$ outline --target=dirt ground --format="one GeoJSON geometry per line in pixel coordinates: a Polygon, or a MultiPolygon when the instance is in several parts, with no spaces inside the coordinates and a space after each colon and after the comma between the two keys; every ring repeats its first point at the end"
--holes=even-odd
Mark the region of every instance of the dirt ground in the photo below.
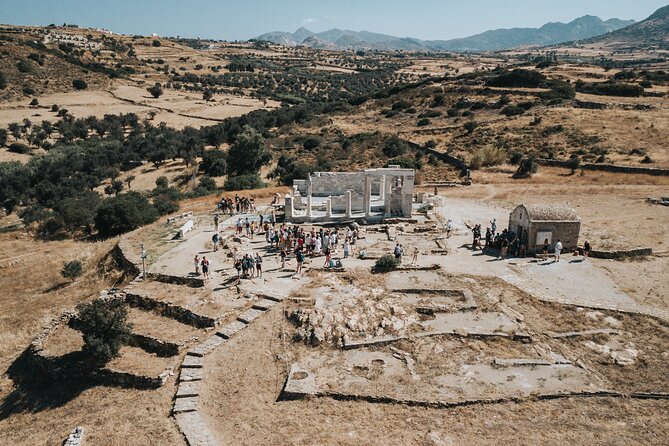
{"type": "Polygon", "coordinates": [[[302,401],[275,401],[287,373],[284,349],[287,340],[282,340],[283,318],[277,308],[207,359],[206,393],[201,396],[210,425],[223,443],[240,444],[296,444],[444,445],[467,444],[495,445],[504,443],[521,445],[544,444],[608,444],[613,445],[636,444],[662,445],[669,441],[669,406],[663,401],[614,399],[608,398],[574,398],[516,403],[468,406],[449,409],[434,409],[399,405],[335,400],[324,398],[302,401]]]}

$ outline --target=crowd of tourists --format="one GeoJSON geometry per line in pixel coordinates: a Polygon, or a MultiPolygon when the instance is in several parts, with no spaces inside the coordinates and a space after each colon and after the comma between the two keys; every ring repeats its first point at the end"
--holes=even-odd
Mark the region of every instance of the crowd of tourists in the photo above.
{"type": "Polygon", "coordinates": [[[227,198],[223,197],[217,206],[220,211],[227,214],[232,215],[236,213],[252,213],[256,212],[256,206],[255,202],[253,198],[241,197],[236,193],[234,200],[231,198],[227,198]]]}

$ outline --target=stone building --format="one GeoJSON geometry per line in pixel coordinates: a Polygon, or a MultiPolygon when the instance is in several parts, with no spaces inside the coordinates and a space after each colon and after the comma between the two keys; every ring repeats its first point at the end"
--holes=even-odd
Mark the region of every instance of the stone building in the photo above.
{"type": "Polygon", "coordinates": [[[380,219],[388,217],[410,217],[412,212],[413,192],[415,173],[413,169],[404,169],[397,166],[390,166],[386,168],[367,169],[359,172],[317,172],[310,174],[306,180],[294,180],[292,193],[285,196],[286,220],[294,222],[349,220],[351,219],[380,219]]]}
{"type": "Polygon", "coordinates": [[[542,249],[546,238],[552,251],[557,240],[561,240],[564,251],[570,251],[576,249],[579,235],[581,222],[574,209],[568,206],[552,205],[530,205],[520,204],[510,213],[508,229],[519,236],[522,244],[526,246],[528,254],[542,249]]]}

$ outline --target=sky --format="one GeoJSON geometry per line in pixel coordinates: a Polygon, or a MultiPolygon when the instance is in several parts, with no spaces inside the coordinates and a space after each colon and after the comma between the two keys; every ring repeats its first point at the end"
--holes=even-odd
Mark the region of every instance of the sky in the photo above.
{"type": "Polygon", "coordinates": [[[595,15],[605,20],[611,18],[642,20],[659,8],[668,4],[668,0],[366,0],[0,0],[0,24],[39,25],[73,23],[83,27],[102,28],[125,34],[195,37],[225,40],[246,40],[270,31],[294,31],[301,26],[316,32],[334,28],[371,31],[402,37],[412,37],[426,40],[449,39],[469,36],[491,29],[521,27],[539,27],[548,22],[567,22],[586,14],[595,15]]]}

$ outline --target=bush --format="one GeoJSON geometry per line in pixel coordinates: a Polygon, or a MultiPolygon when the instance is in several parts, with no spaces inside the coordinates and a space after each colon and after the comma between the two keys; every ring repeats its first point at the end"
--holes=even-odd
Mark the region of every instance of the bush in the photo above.
{"type": "Polygon", "coordinates": [[[179,210],[180,206],[178,201],[173,199],[167,194],[159,194],[153,197],[153,205],[157,211],[161,216],[177,212],[179,210]]]}
{"type": "Polygon", "coordinates": [[[25,86],[22,88],[22,92],[27,96],[35,95],[36,94],[36,90],[33,88],[29,86],[25,86]]]}
{"type": "Polygon", "coordinates": [[[228,177],[224,185],[224,189],[229,191],[236,190],[249,190],[263,188],[265,187],[265,185],[260,178],[258,174],[245,174],[236,176],[228,177]]]}
{"type": "Polygon", "coordinates": [[[477,127],[478,127],[478,123],[474,121],[467,121],[463,126],[463,127],[467,132],[468,135],[472,134],[477,127]]]}
{"type": "Polygon", "coordinates": [[[169,183],[167,177],[163,176],[161,176],[157,178],[155,182],[157,188],[163,189],[167,188],[169,183]]]}
{"type": "Polygon", "coordinates": [[[33,98],[30,103],[29,105],[32,106],[38,106],[39,104],[39,102],[37,98],[33,98]]]}
{"type": "Polygon", "coordinates": [[[455,117],[459,116],[459,110],[455,108],[449,108],[447,111],[447,115],[450,117],[455,117]]]}
{"type": "Polygon", "coordinates": [[[579,156],[575,154],[571,156],[567,162],[567,167],[571,169],[571,174],[575,173],[576,169],[578,169],[580,165],[580,160],[579,156]]]}
{"type": "Polygon", "coordinates": [[[393,136],[387,139],[382,150],[384,154],[388,157],[397,157],[405,154],[409,149],[409,147],[407,143],[396,136],[393,136]]]}
{"type": "Polygon", "coordinates": [[[25,154],[30,153],[31,149],[28,145],[22,143],[14,142],[9,147],[9,151],[15,153],[21,154],[25,154]]]}
{"type": "Polygon", "coordinates": [[[519,164],[519,166],[514,176],[514,177],[519,178],[531,177],[538,170],[538,166],[534,158],[530,156],[522,159],[519,164]]]}
{"type": "Polygon", "coordinates": [[[25,60],[22,60],[17,63],[17,68],[19,72],[29,74],[35,74],[37,71],[36,67],[31,63],[25,60]]]}
{"type": "Polygon", "coordinates": [[[162,87],[160,83],[155,83],[154,86],[147,88],[147,91],[155,98],[159,98],[164,92],[162,87]]]}
{"type": "Polygon", "coordinates": [[[513,88],[516,87],[537,88],[544,84],[546,77],[541,73],[534,70],[515,69],[510,72],[503,73],[492,79],[487,82],[487,85],[498,87],[509,87],[513,88]]]}
{"type": "Polygon", "coordinates": [[[88,86],[86,82],[84,80],[80,79],[74,79],[72,83],[73,87],[77,90],[83,90],[87,88],[88,86]]]}
{"type": "Polygon", "coordinates": [[[322,142],[321,138],[317,136],[308,136],[304,141],[303,146],[305,150],[312,150],[320,146],[322,142]]]}
{"type": "Polygon", "coordinates": [[[417,125],[419,127],[430,125],[431,123],[430,119],[426,118],[421,118],[423,119],[418,120],[417,125]]]}
{"type": "Polygon", "coordinates": [[[208,191],[215,191],[217,188],[216,182],[210,177],[205,175],[201,177],[199,182],[198,187],[208,191]]]}
{"type": "Polygon", "coordinates": [[[4,73],[0,71],[0,90],[2,90],[6,88],[7,86],[7,82],[6,77],[4,73]]]}
{"type": "Polygon", "coordinates": [[[6,145],[8,138],[8,131],[5,129],[0,129],[0,146],[2,146],[6,145]]]}
{"type": "Polygon", "coordinates": [[[519,115],[521,115],[525,113],[525,109],[521,107],[515,105],[511,105],[504,108],[501,113],[509,117],[519,115]]]}
{"type": "Polygon", "coordinates": [[[160,40],[156,40],[158,39],[154,40],[153,39],[152,46],[155,47],[161,47],[162,44],[161,44],[160,40]]]}
{"type": "Polygon", "coordinates": [[[83,333],[84,345],[83,350],[95,365],[103,365],[118,355],[121,347],[127,342],[131,333],[131,327],[127,321],[128,311],[123,301],[116,299],[105,300],[97,299],[90,303],[81,304],[77,307],[79,314],[77,321],[77,328],[83,333]]]}
{"type": "Polygon", "coordinates": [[[412,105],[411,103],[405,100],[399,100],[392,104],[392,110],[398,111],[399,110],[403,110],[411,107],[412,105]]]}
{"type": "Polygon", "coordinates": [[[102,236],[114,236],[153,222],[158,218],[158,214],[156,210],[148,201],[145,197],[136,192],[130,192],[113,197],[107,198],[98,206],[94,220],[96,228],[102,236]]]}
{"type": "Polygon", "coordinates": [[[396,259],[394,255],[389,254],[385,254],[378,259],[375,264],[375,268],[377,271],[384,272],[395,270],[401,263],[396,259]]]}
{"type": "Polygon", "coordinates": [[[235,174],[241,176],[248,174],[257,174],[262,166],[268,163],[271,159],[271,154],[267,151],[264,136],[254,128],[247,125],[237,136],[235,141],[228,152],[227,157],[228,159],[229,173],[235,174]]]}
{"type": "Polygon", "coordinates": [[[227,156],[225,152],[221,150],[209,150],[204,153],[202,161],[200,164],[199,169],[208,175],[213,177],[224,176],[227,172],[227,156]]]}
{"type": "Polygon", "coordinates": [[[63,267],[61,271],[61,275],[65,278],[73,281],[83,273],[83,268],[82,263],[78,260],[75,260],[64,263],[63,267]]]}

